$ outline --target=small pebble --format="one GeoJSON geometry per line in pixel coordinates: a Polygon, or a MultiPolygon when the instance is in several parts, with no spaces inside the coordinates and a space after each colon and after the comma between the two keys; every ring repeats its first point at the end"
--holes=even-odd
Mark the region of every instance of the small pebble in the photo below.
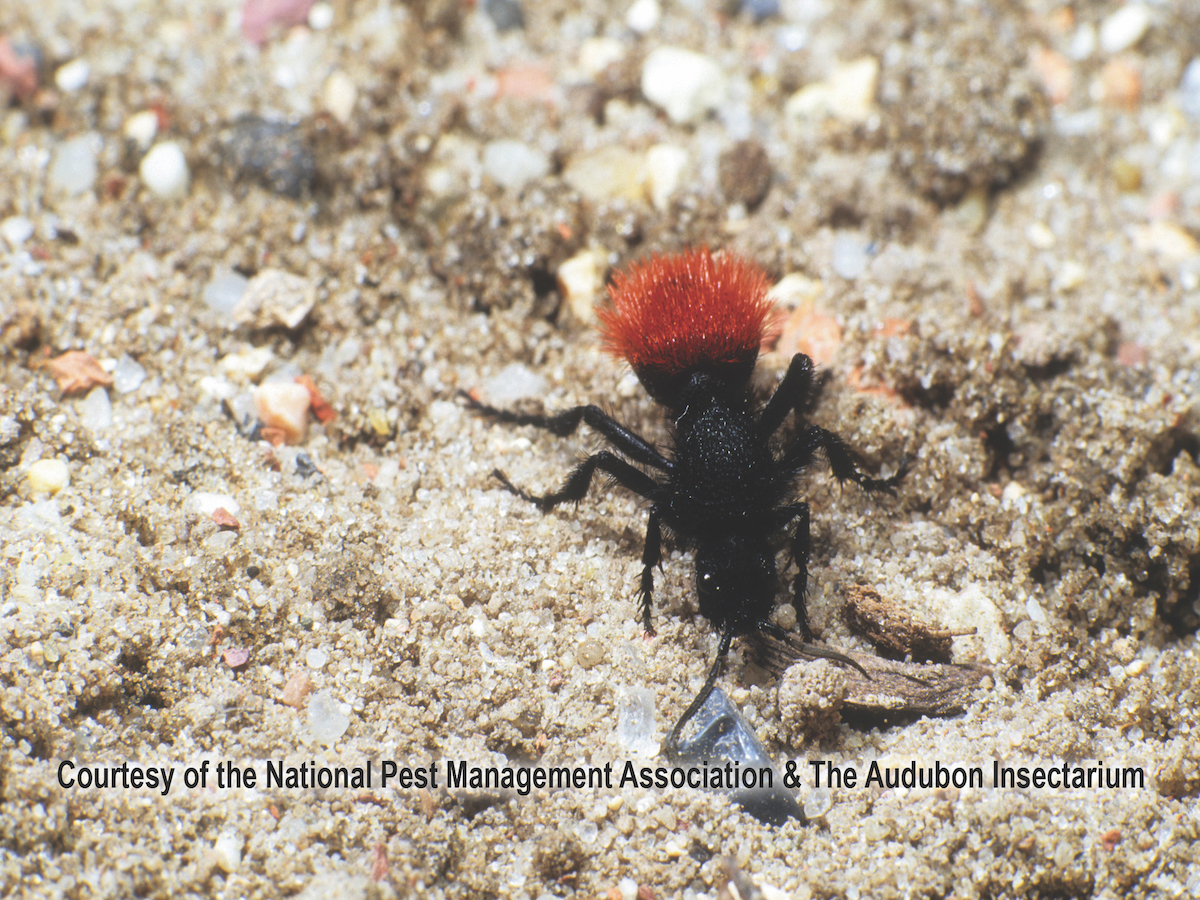
{"type": "Polygon", "coordinates": [[[813,788],[803,801],[803,811],[808,819],[816,819],[824,816],[832,807],[832,794],[827,788],[813,788]]]}
{"type": "Polygon", "coordinates": [[[298,709],[303,707],[308,696],[312,692],[313,686],[311,680],[306,672],[300,671],[291,676],[282,690],[279,699],[282,704],[298,709]]]}
{"type": "Polygon", "coordinates": [[[329,3],[323,2],[318,2],[313,5],[308,14],[308,25],[315,31],[320,31],[328,29],[333,23],[335,15],[333,7],[329,3]]]}
{"type": "Polygon", "coordinates": [[[271,120],[249,114],[241,117],[233,124],[226,146],[226,156],[234,171],[233,177],[256,181],[275,193],[294,198],[300,197],[311,184],[316,172],[316,160],[298,125],[284,121],[271,120]]]}
{"type": "Polygon", "coordinates": [[[1187,116],[1193,119],[1200,119],[1200,55],[1190,61],[1183,74],[1179,87],[1179,99],[1180,107],[1187,116]]]}
{"type": "Polygon", "coordinates": [[[671,46],[660,46],[651,52],[644,63],[641,82],[642,92],[647,99],[664,110],[672,122],[679,124],[693,122],[704,116],[708,111],[718,109],[725,99],[726,79],[720,67],[709,57],[682,48],[671,46]]]}
{"type": "Polygon", "coordinates": [[[576,660],[581,667],[590,670],[604,661],[606,657],[605,649],[601,642],[593,638],[587,638],[579,644],[576,650],[576,660]]]}
{"type": "Polygon", "coordinates": [[[56,459],[42,459],[32,464],[26,473],[26,477],[32,492],[55,495],[69,484],[70,478],[70,472],[66,462],[56,459]]]}
{"type": "Polygon", "coordinates": [[[142,153],[149,149],[157,135],[158,127],[158,115],[149,109],[134,114],[127,119],[123,128],[123,134],[126,140],[132,142],[142,153]]]}
{"type": "Polygon", "coordinates": [[[162,199],[168,200],[181,198],[187,194],[190,178],[189,170],[183,151],[176,142],[163,142],[152,147],[142,160],[139,167],[139,175],[142,182],[151,193],[162,199]]]}
{"type": "Polygon", "coordinates": [[[1187,231],[1174,223],[1159,219],[1146,225],[1136,226],[1132,229],[1134,246],[1141,251],[1151,253],[1168,263],[1180,263],[1195,257],[1200,251],[1200,243],[1187,231]]]}
{"type": "Polygon", "coordinates": [[[604,37],[593,37],[585,41],[579,51],[578,63],[580,71],[587,77],[593,79],[597,77],[611,65],[619,61],[624,57],[625,49],[622,43],[614,38],[604,37]]]}
{"type": "Polygon", "coordinates": [[[502,139],[489,142],[483,149],[483,172],[499,185],[509,190],[518,191],[531,182],[545,177],[550,171],[551,161],[544,152],[519,141],[510,139],[502,139]]]}
{"type": "Polygon", "coordinates": [[[106,388],[102,386],[96,386],[78,403],[78,411],[83,427],[94,433],[107,430],[113,423],[113,416],[111,402],[106,388]]]}
{"type": "Polygon", "coordinates": [[[309,668],[315,671],[321,671],[328,661],[328,654],[324,651],[318,648],[312,648],[306,652],[306,662],[309,668]]]}
{"type": "Polygon", "coordinates": [[[223,660],[228,667],[232,669],[236,669],[247,664],[250,658],[250,650],[247,648],[228,648],[223,651],[222,656],[223,660]]]}
{"type": "Polygon", "coordinates": [[[660,21],[662,10],[657,0],[636,0],[628,9],[626,16],[626,24],[633,31],[639,34],[645,34],[652,30],[660,21]]]}
{"type": "Polygon", "coordinates": [[[794,93],[785,104],[785,113],[789,118],[802,119],[832,117],[851,123],[866,122],[874,112],[874,101],[878,82],[879,64],[875,58],[867,56],[838,65],[828,79],[807,85],[794,93]]]}
{"type": "Polygon", "coordinates": [[[498,31],[503,32],[523,28],[525,24],[523,10],[520,4],[514,0],[484,0],[483,9],[498,31]]]}
{"type": "Polygon", "coordinates": [[[344,735],[351,721],[341,710],[340,705],[326,689],[313,695],[308,705],[308,722],[313,738],[317,741],[328,745],[334,743],[344,735]]]}
{"type": "Polygon", "coordinates": [[[557,285],[571,312],[579,322],[589,323],[595,319],[594,305],[602,287],[602,278],[604,263],[603,254],[586,248],[561,264],[556,272],[557,285]]]}
{"type": "Polygon", "coordinates": [[[90,65],[85,59],[76,59],[62,65],[56,70],[54,78],[56,86],[65,93],[75,92],[86,86],[90,77],[90,65]]]}
{"type": "Polygon", "coordinates": [[[265,426],[279,430],[287,443],[294,443],[301,441],[306,433],[308,414],[311,403],[309,391],[303,385],[288,381],[268,381],[254,390],[254,404],[258,416],[265,426]]]}
{"type": "Polygon", "coordinates": [[[340,124],[347,125],[351,121],[358,97],[357,86],[351,77],[341,70],[337,70],[332,73],[326,81],[323,90],[323,106],[340,124]]]}
{"type": "Polygon", "coordinates": [[[1110,60],[1101,70],[1098,86],[1100,97],[1106,103],[1132,110],[1137,108],[1141,98],[1142,80],[1140,71],[1123,58],[1110,60]]]}
{"type": "Polygon", "coordinates": [[[47,175],[48,187],[71,197],[92,189],[96,180],[98,171],[97,157],[102,141],[97,134],[88,133],[66,141],[59,145],[55,153],[47,175]]]}
{"type": "Polygon", "coordinates": [[[536,374],[520,363],[511,363],[494,376],[483,383],[483,391],[491,403],[500,407],[510,406],[520,400],[533,397],[543,397],[547,390],[547,384],[544,378],[536,374]]]}
{"type": "Polygon", "coordinates": [[[297,328],[309,314],[316,302],[316,287],[307,280],[284,270],[272,268],[264,268],[249,281],[243,294],[231,311],[232,318],[238,324],[258,329],[276,326],[281,326],[290,330],[297,328]]]}
{"type": "Polygon", "coordinates": [[[236,870],[241,864],[244,841],[240,834],[233,832],[223,832],[214,843],[212,853],[215,864],[226,873],[230,873],[236,870]]]}
{"type": "Polygon", "coordinates": [[[725,199],[731,203],[741,203],[748,209],[753,209],[764,199],[770,188],[772,176],[772,168],[766,149],[758,141],[744,140],[736,143],[721,154],[718,163],[718,181],[725,199]]]}
{"type": "Polygon", "coordinates": [[[1114,181],[1119,190],[1123,192],[1133,192],[1140,189],[1143,181],[1141,168],[1123,157],[1119,157],[1111,163],[1111,169],[1114,181]]]}
{"type": "Polygon", "coordinates": [[[1054,247],[1057,242],[1056,234],[1044,223],[1039,221],[1033,221],[1025,229],[1026,238],[1033,247],[1039,250],[1048,250],[1054,247]]]}
{"type": "Polygon", "coordinates": [[[19,249],[35,232],[35,225],[29,218],[22,216],[11,216],[0,222],[0,234],[11,249],[19,249]]]}
{"type": "Polygon", "coordinates": [[[836,274],[847,280],[855,280],[865,272],[869,258],[865,243],[860,237],[842,232],[835,237],[832,254],[832,266],[836,274]]]}
{"type": "Polygon", "coordinates": [[[656,726],[655,699],[652,691],[646,688],[621,686],[617,690],[617,735],[620,745],[632,756],[650,758],[657,754],[660,746],[654,735],[656,726]]]}
{"type": "Polygon", "coordinates": [[[1099,32],[1099,41],[1101,49],[1107,54],[1115,54],[1130,48],[1137,44],[1145,34],[1150,23],[1150,10],[1140,3],[1128,3],[1110,14],[1101,24],[1099,32]]]}
{"type": "Polygon", "coordinates": [[[247,278],[236,272],[230,271],[219,271],[214,273],[210,280],[203,290],[202,297],[206,305],[212,310],[220,315],[227,316],[231,315],[238,305],[245,293],[249,282],[247,278]]]}
{"type": "Polygon", "coordinates": [[[305,23],[314,0],[245,0],[242,9],[242,35],[246,41],[257,44],[264,43],[274,31],[305,23]]]}
{"type": "Polygon", "coordinates": [[[599,203],[615,199],[639,200],[644,196],[644,160],[640,155],[619,145],[610,145],[572,158],[563,173],[564,180],[587,199],[599,203]]]}
{"type": "Polygon", "coordinates": [[[775,306],[785,309],[795,309],[806,303],[810,304],[816,301],[823,293],[824,287],[821,281],[813,279],[800,273],[788,273],[768,291],[767,296],[775,306]]]}
{"type": "Polygon", "coordinates": [[[768,18],[778,15],[780,12],[780,4],[779,0],[742,0],[742,9],[756,22],[760,22],[768,18]]]}
{"type": "Polygon", "coordinates": [[[662,212],[667,211],[672,197],[679,188],[689,161],[689,156],[687,150],[676,145],[661,143],[648,148],[645,159],[645,190],[655,208],[662,212]]]}
{"type": "Polygon", "coordinates": [[[213,492],[201,491],[195,491],[190,496],[189,501],[193,509],[204,518],[211,518],[215,511],[222,508],[236,516],[241,510],[240,504],[230,495],[213,492]]]}
{"type": "Polygon", "coordinates": [[[244,380],[257,381],[268,366],[275,358],[273,351],[268,347],[249,347],[223,357],[218,364],[222,372],[232,376],[239,376],[244,380]]]}
{"type": "Polygon", "coordinates": [[[144,381],[147,375],[145,368],[127,354],[123,354],[118,360],[117,364],[112,373],[114,390],[121,394],[128,394],[137,390],[144,381]]]}

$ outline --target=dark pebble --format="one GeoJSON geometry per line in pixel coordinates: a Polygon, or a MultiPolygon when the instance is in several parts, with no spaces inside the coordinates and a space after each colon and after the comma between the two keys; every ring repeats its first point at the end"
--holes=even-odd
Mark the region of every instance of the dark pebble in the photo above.
{"type": "Polygon", "coordinates": [[[256,181],[276,193],[293,198],[300,197],[312,182],[316,168],[315,157],[307,145],[298,124],[269,120],[253,115],[246,115],[235,121],[227,146],[227,158],[236,178],[256,181]]]}
{"type": "Polygon", "coordinates": [[[718,162],[718,175],[721,192],[730,203],[741,203],[748,209],[755,208],[765,197],[771,185],[772,169],[766,150],[757,141],[745,140],[737,143],[723,153],[718,162]]]}
{"type": "Polygon", "coordinates": [[[498,31],[503,32],[524,27],[525,22],[522,7],[514,0],[484,0],[483,7],[484,11],[493,22],[498,31]]]}

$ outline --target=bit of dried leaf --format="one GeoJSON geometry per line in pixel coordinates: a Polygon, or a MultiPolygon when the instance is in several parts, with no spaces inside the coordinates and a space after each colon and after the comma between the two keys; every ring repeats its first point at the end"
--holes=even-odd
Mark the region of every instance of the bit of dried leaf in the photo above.
{"type": "Polygon", "coordinates": [[[891,655],[901,659],[910,656],[916,661],[950,662],[952,638],[964,633],[936,629],[914,619],[870,587],[859,585],[846,587],[845,619],[851,630],[867,639],[886,655],[891,655]]]}
{"type": "Polygon", "coordinates": [[[332,407],[318,389],[310,376],[302,375],[295,378],[296,382],[308,390],[310,397],[310,409],[315,418],[322,424],[329,422],[336,417],[336,413],[332,407]]]}
{"type": "Polygon", "coordinates": [[[75,350],[67,352],[45,364],[63,392],[64,396],[87,392],[97,385],[107,387],[113,383],[113,379],[89,353],[75,350]]]}

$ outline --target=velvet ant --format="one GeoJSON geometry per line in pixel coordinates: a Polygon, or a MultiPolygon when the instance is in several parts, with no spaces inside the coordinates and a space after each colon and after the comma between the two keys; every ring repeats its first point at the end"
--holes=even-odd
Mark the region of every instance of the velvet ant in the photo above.
{"type": "Polygon", "coordinates": [[[779,455],[772,451],[771,439],[793,411],[801,422],[814,394],[814,368],[810,357],[797,352],[773,395],[761,406],[752,395],[751,378],[760,348],[777,315],[767,296],[769,277],[752,262],[699,249],[671,256],[655,256],[615,274],[609,292],[613,307],[599,312],[607,351],[629,362],[647,393],[666,410],[674,426],[673,445],[664,453],[593,405],[579,406],[554,415],[525,414],[488,406],[462,393],[470,408],[500,423],[545,429],[559,436],[571,435],[583,421],[618,451],[601,450],[578,464],[559,491],[539,496],[515,486],[499,468],[491,474],[508,490],[544,511],[584,498],[597,469],[650,503],[639,589],[641,619],[647,633],[652,634],[653,569],[660,565],[663,530],[694,551],[699,611],[721,634],[718,650],[703,689],[671,731],[666,749],[676,746],[682,727],[708,699],[735,636],[772,637],[804,655],[837,659],[859,668],[848,657],[812,644],[806,606],[811,548],[809,504],[793,499],[795,480],[822,450],[836,479],[853,482],[869,492],[893,492],[908,471],[907,459],[890,478],[873,478],[861,473],[856,455],[839,436],[815,424],[803,424],[779,455]],[[779,586],[772,536],[789,529],[796,570],[791,597],[803,643],[770,620],[779,586]]]}

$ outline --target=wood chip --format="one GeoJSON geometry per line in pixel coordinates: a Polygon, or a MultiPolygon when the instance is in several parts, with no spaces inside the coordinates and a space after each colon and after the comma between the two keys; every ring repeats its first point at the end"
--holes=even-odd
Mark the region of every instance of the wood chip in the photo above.
{"type": "Polygon", "coordinates": [[[44,364],[58,384],[64,395],[69,395],[87,392],[97,385],[106,387],[111,386],[113,379],[90,354],[84,351],[69,351],[54,359],[48,361],[44,364]]]}

